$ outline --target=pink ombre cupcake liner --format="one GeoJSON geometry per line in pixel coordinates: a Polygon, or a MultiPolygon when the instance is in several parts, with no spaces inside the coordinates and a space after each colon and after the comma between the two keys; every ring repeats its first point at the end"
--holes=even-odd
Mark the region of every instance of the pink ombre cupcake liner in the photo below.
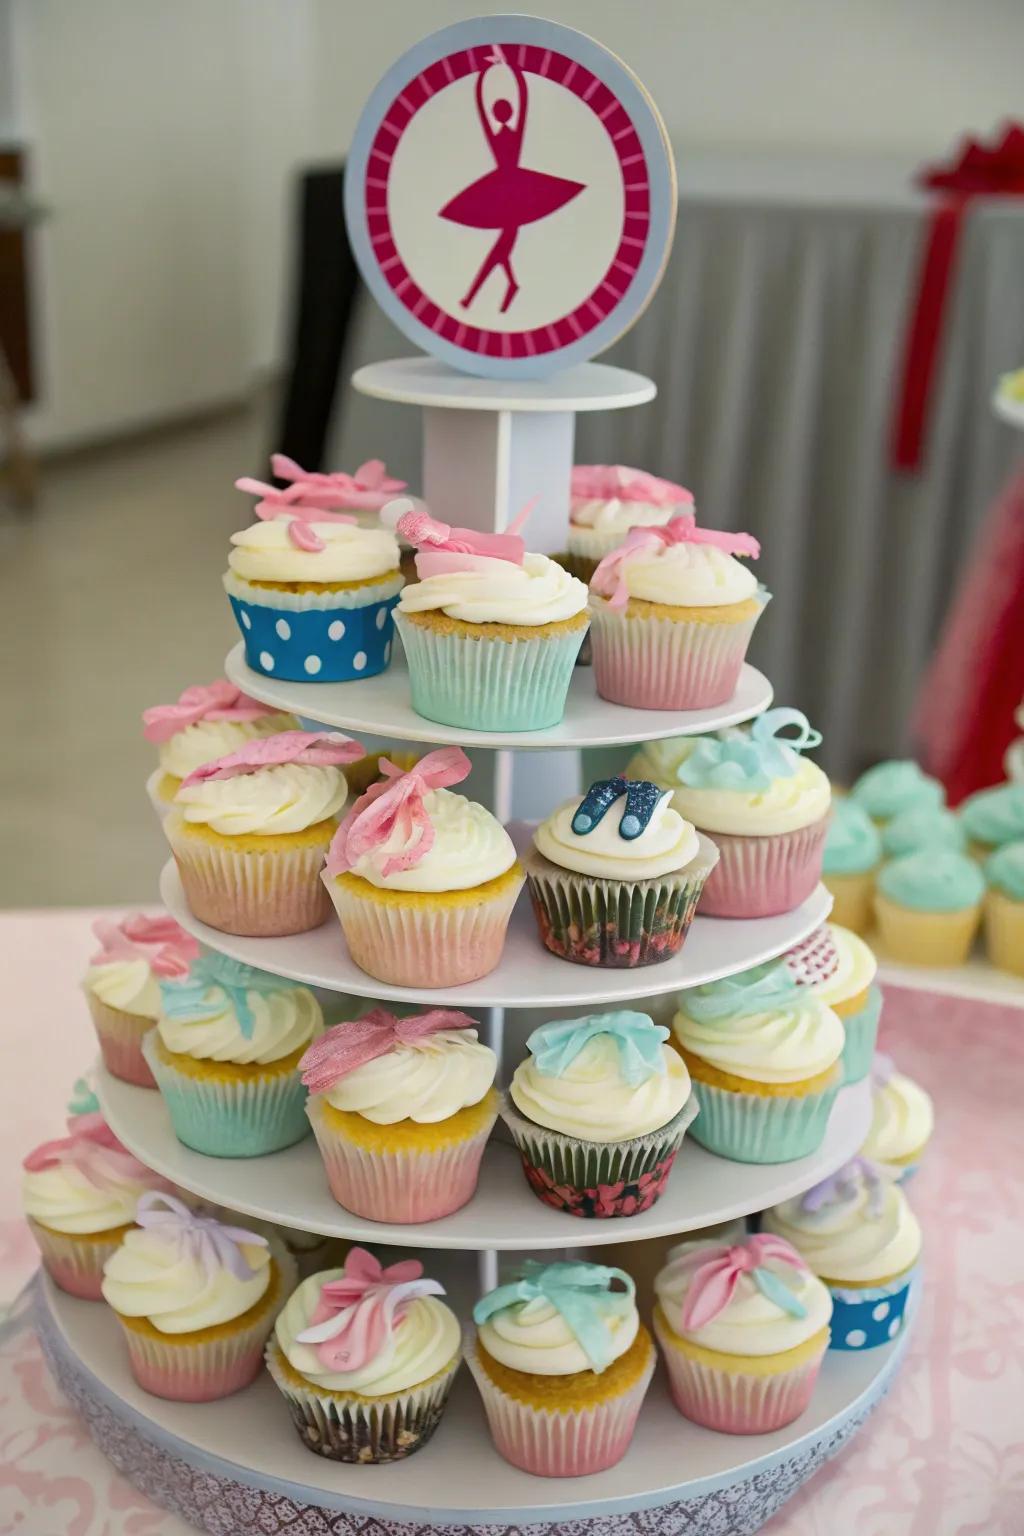
{"type": "Polygon", "coordinates": [[[105,1066],[113,1076],[138,1086],[156,1088],[155,1080],[143,1054],[142,1047],[145,1037],[155,1026],[155,1019],[132,1014],[106,1004],[87,988],[86,997],[105,1066]]]}
{"type": "Polygon", "coordinates": [[[682,1353],[672,1341],[665,1322],[656,1309],[654,1319],[655,1332],[666,1360],[671,1396],[679,1412],[688,1419],[709,1429],[732,1434],[762,1434],[781,1428],[797,1419],[808,1406],[828,1344],[824,1342],[818,1355],[790,1369],[766,1376],[721,1369],[699,1362],[682,1353]]]}
{"type": "Polygon", "coordinates": [[[810,896],[820,880],[824,845],[829,819],[827,815],[810,825],[792,832],[760,836],[708,833],[718,847],[720,858],[707,880],[699,902],[699,915],[745,919],[775,915],[792,910],[810,896]]]}
{"type": "Polygon", "coordinates": [[[489,1376],[480,1361],[474,1339],[466,1339],[466,1361],[480,1391],[495,1447],[505,1460],[531,1474],[548,1477],[574,1477],[596,1473],[615,1465],[627,1452],[655,1365],[655,1351],[641,1376],[625,1393],[582,1409],[555,1411],[532,1406],[507,1394],[489,1376]]]}
{"type": "Polygon", "coordinates": [[[324,873],[323,881],[338,916],[351,958],[364,972],[388,984],[426,989],[464,984],[486,975],[495,969],[501,959],[507,926],[526,875],[506,886],[499,894],[473,904],[432,906],[379,901],[357,895],[342,880],[324,873]]]}
{"type": "Polygon", "coordinates": [[[109,1238],[101,1236],[84,1237],[57,1232],[28,1217],[27,1222],[38,1247],[44,1267],[55,1284],[70,1295],[89,1300],[102,1300],[101,1288],[104,1264],[120,1245],[124,1228],[113,1229],[109,1238]]]}
{"type": "Polygon", "coordinates": [[[611,702],[640,708],[685,711],[726,703],[734,694],[753,631],[763,607],[747,619],[730,622],[694,622],[613,611],[606,602],[591,596],[591,638],[593,666],[598,693],[611,702]]]}
{"type": "Polygon", "coordinates": [[[428,1223],[460,1209],[475,1195],[483,1152],[497,1116],[497,1095],[494,1115],[478,1134],[459,1143],[432,1151],[373,1151],[344,1140],[326,1125],[320,1098],[314,1094],[307,1103],[307,1112],[321,1153],[331,1194],[341,1207],[365,1219],[402,1224],[428,1223]]]}
{"type": "Polygon", "coordinates": [[[192,838],[185,833],[178,812],[165,821],[165,831],[175,858],[189,908],[195,917],[219,931],[249,937],[274,937],[301,933],[318,927],[328,918],[331,908],[319,877],[329,843],[327,838],[321,846],[283,847],[280,852],[246,852],[192,838]]]}

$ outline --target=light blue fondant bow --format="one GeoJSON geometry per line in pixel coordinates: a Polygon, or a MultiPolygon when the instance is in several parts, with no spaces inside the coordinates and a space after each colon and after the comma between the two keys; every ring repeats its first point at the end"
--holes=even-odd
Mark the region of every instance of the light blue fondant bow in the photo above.
{"type": "Polygon", "coordinates": [[[475,1303],[473,1316],[478,1325],[486,1322],[495,1314],[514,1306],[542,1300],[553,1306],[565,1321],[586,1355],[594,1371],[600,1374],[615,1358],[614,1342],[608,1319],[626,1315],[634,1304],[635,1285],[631,1277],[621,1269],[583,1262],[575,1263],[558,1262],[546,1265],[527,1260],[518,1280],[498,1287],[475,1303]],[[614,1281],[621,1281],[625,1290],[610,1290],[614,1281]]]}
{"type": "Polygon", "coordinates": [[[798,771],[800,751],[819,746],[823,737],[811,727],[803,712],[787,707],[768,711],[757,719],[747,736],[701,737],[676,771],[679,781],[689,787],[754,791],[767,789],[775,779],[792,777],[798,771]],[[781,738],[779,732],[796,725],[798,734],[789,738],[781,738]]]}
{"type": "Polygon", "coordinates": [[[223,1005],[218,993],[225,997],[235,1014],[243,1037],[250,1040],[256,1025],[248,995],[267,996],[293,988],[298,984],[251,967],[222,955],[208,952],[192,962],[187,977],[181,980],[161,980],[160,985],[162,1009],[166,1017],[177,1020],[199,1022],[216,1017],[223,1005]]]}
{"type": "Polygon", "coordinates": [[[81,1076],[74,1083],[71,1097],[67,1105],[67,1113],[72,1116],[100,1113],[100,1106],[98,1098],[88,1078],[81,1076]]]}
{"type": "Polygon", "coordinates": [[[527,1046],[534,1058],[538,1070],[546,1076],[561,1077],[591,1039],[601,1035],[612,1036],[617,1046],[622,1079],[631,1086],[636,1086],[655,1075],[665,1076],[666,1068],[662,1046],[669,1033],[664,1027],[656,1025],[650,1017],[638,1012],[623,1010],[573,1019],[552,1021],[538,1027],[527,1039],[527,1046]]]}
{"type": "Polygon", "coordinates": [[[773,961],[681,993],[680,1004],[684,1014],[700,1023],[713,1023],[727,1018],[744,1017],[791,1005],[800,989],[785,962],[773,961]]]}

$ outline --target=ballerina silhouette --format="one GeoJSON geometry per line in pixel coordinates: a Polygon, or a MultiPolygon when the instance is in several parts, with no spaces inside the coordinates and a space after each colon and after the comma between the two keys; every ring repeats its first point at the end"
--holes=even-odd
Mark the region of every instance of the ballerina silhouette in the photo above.
{"type": "Polygon", "coordinates": [[[497,167],[461,191],[440,210],[440,217],[468,228],[496,229],[500,232],[460,304],[468,310],[491,272],[500,267],[506,275],[507,289],[499,311],[505,314],[520,289],[510,261],[521,226],[544,219],[568,203],[585,188],[582,183],[520,166],[528,102],[526,78],[521,68],[507,63],[498,48],[478,75],[475,90],[477,116],[497,167]],[[495,65],[504,65],[514,76],[517,101],[499,98],[489,110],[484,99],[484,78],[495,65]]]}

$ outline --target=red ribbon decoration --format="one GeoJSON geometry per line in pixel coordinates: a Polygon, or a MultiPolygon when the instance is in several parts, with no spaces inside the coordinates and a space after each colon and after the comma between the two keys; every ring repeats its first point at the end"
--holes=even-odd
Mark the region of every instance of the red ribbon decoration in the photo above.
{"type": "Polygon", "coordinates": [[[928,415],[945,314],[965,214],[973,197],[1024,196],[1024,127],[1011,122],[991,148],[968,137],[952,164],[926,168],[919,178],[922,186],[945,196],[933,210],[921,255],[916,297],[905,334],[891,432],[890,456],[893,469],[917,472],[923,459],[928,415]]]}

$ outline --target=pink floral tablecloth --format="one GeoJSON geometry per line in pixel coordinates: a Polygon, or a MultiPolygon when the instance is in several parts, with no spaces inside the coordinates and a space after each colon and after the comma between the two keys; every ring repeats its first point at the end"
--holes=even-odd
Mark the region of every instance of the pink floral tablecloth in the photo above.
{"type": "MultiPolygon", "coordinates": [[[[926,1234],[927,1264],[923,1300],[904,1366],[889,1395],[860,1435],[763,1529],[771,1536],[1024,1536],[1024,1009],[948,999],[910,990],[888,989],[882,1024],[883,1047],[934,1095],[938,1129],[924,1166],[908,1188],[926,1234]]],[[[0,915],[0,973],[4,978],[4,1069],[0,1077],[0,1300],[9,1304],[34,1269],[34,1251],[18,1210],[19,1159],[24,1151],[60,1128],[70,1082],[92,1062],[94,1041],[77,985],[91,948],[88,913],[52,912],[0,915]]],[[[77,1417],[53,1384],[29,1326],[11,1319],[0,1342],[0,1536],[183,1536],[189,1528],[133,1490],[96,1450],[77,1417]]]]}

